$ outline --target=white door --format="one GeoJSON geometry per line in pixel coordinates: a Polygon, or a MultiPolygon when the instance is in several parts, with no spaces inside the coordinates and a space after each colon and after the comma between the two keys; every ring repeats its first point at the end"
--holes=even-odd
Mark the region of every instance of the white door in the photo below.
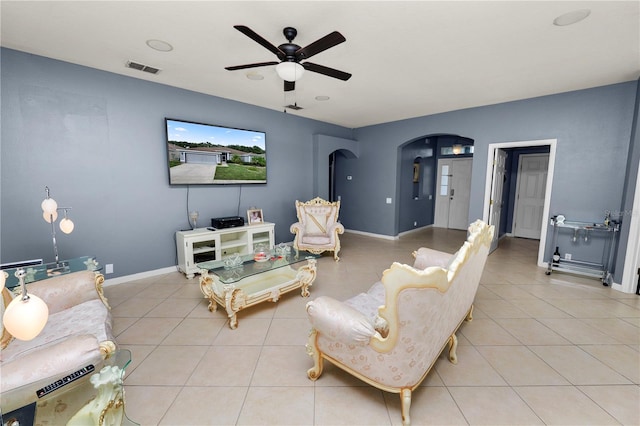
{"type": "Polygon", "coordinates": [[[549,157],[549,154],[527,154],[520,156],[517,179],[517,189],[513,229],[514,236],[519,237],[536,239],[540,239],[542,225],[549,157]]]}
{"type": "Polygon", "coordinates": [[[469,227],[469,214],[472,167],[472,159],[467,158],[465,159],[456,159],[452,160],[453,171],[452,174],[451,193],[449,209],[449,228],[465,230],[469,227]]]}
{"type": "Polygon", "coordinates": [[[468,228],[469,206],[471,183],[472,159],[468,158],[462,159],[440,159],[438,162],[437,190],[434,219],[434,226],[439,227],[465,230],[468,228]]]}
{"type": "Polygon", "coordinates": [[[505,150],[497,148],[494,152],[493,168],[491,186],[491,195],[489,209],[489,224],[494,226],[494,234],[490,249],[491,252],[495,250],[498,246],[499,234],[500,225],[503,205],[503,191],[506,172],[506,166],[507,154],[505,150]]]}

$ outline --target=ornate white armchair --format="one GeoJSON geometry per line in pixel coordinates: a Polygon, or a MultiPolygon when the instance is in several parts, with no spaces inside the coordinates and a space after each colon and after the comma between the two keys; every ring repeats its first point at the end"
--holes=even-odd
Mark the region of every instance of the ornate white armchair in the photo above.
{"type": "Polygon", "coordinates": [[[327,201],[317,197],[309,201],[305,202],[296,201],[296,206],[298,222],[291,225],[290,230],[295,235],[293,246],[297,253],[301,250],[305,250],[317,254],[327,251],[333,251],[335,261],[339,260],[338,253],[340,250],[340,243],[338,235],[344,233],[344,226],[338,220],[340,205],[340,201],[332,202],[327,201]]]}
{"type": "Polygon", "coordinates": [[[312,327],[307,349],[315,364],[307,373],[309,378],[314,381],[321,375],[325,359],[365,382],[382,390],[400,394],[403,424],[410,424],[411,393],[422,382],[447,344],[449,345],[449,360],[455,364],[457,343],[456,332],[464,320],[472,320],[473,302],[488,253],[494,229],[479,220],[469,227],[468,239],[456,254],[452,255],[424,248],[413,253],[416,258],[413,267],[395,262],[383,274],[382,280],[371,287],[367,293],[362,293],[344,302],[323,295],[307,304],[307,311],[312,327]]]}

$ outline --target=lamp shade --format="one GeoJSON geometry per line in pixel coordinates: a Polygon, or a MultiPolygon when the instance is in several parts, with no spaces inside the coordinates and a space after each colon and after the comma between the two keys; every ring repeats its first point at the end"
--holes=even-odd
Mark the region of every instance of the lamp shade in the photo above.
{"type": "Polygon", "coordinates": [[[60,228],[64,233],[69,234],[73,231],[74,227],[74,223],[69,219],[66,217],[60,221],[60,228]]]}
{"type": "Polygon", "coordinates": [[[43,216],[44,220],[48,223],[51,223],[56,221],[58,217],[58,215],[57,211],[49,212],[45,212],[47,211],[43,212],[43,216]]]}
{"type": "Polygon", "coordinates": [[[36,337],[42,330],[46,324],[48,317],[48,308],[45,302],[37,296],[29,295],[28,299],[24,300],[21,296],[14,298],[10,304],[6,307],[3,319],[4,327],[8,330],[11,335],[20,340],[30,340],[36,337]]]}
{"type": "Polygon", "coordinates": [[[42,210],[46,213],[48,213],[53,214],[57,209],[57,203],[54,199],[50,198],[46,198],[41,204],[42,210]]]}
{"type": "Polygon", "coordinates": [[[304,73],[305,70],[303,66],[298,63],[292,62],[280,62],[276,67],[276,72],[282,79],[287,81],[294,82],[300,79],[304,73]]]}

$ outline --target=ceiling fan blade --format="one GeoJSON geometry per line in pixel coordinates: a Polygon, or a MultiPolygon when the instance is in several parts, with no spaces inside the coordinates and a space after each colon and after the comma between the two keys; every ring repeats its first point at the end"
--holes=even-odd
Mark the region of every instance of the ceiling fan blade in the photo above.
{"type": "Polygon", "coordinates": [[[335,31],[321,38],[307,46],[297,50],[295,53],[295,57],[298,61],[302,60],[307,59],[321,52],[341,43],[346,41],[345,37],[337,31],[335,31]]]}
{"type": "Polygon", "coordinates": [[[252,30],[248,27],[243,25],[235,25],[234,28],[241,32],[267,49],[273,53],[277,55],[280,60],[283,60],[286,55],[277,47],[252,30]]]}
{"type": "Polygon", "coordinates": [[[258,67],[273,65],[276,65],[280,62],[274,61],[270,61],[272,62],[265,62],[249,64],[235,66],[225,67],[225,69],[230,71],[244,69],[258,67]]]}
{"type": "Polygon", "coordinates": [[[295,82],[286,81],[285,79],[284,84],[284,91],[286,92],[295,90],[295,82]]]}
{"type": "Polygon", "coordinates": [[[352,76],[352,74],[324,66],[308,62],[306,62],[301,64],[306,70],[322,74],[331,77],[346,81],[352,76]]]}

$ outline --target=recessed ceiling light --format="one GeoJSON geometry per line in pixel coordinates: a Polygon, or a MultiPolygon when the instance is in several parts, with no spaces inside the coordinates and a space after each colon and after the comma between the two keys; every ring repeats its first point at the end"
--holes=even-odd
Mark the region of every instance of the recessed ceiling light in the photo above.
{"type": "Polygon", "coordinates": [[[251,80],[256,80],[256,81],[265,79],[264,78],[264,76],[256,72],[250,72],[246,74],[246,77],[251,80]]]}
{"type": "Polygon", "coordinates": [[[587,18],[591,13],[590,9],[580,9],[561,15],[554,19],[553,24],[557,26],[565,26],[574,24],[579,22],[587,18]]]}
{"type": "Polygon", "coordinates": [[[146,41],[146,44],[151,48],[155,50],[164,52],[168,52],[173,50],[173,47],[168,43],[161,40],[151,39],[146,41]]]}
{"type": "Polygon", "coordinates": [[[315,97],[315,99],[318,101],[326,101],[330,99],[330,97],[328,96],[320,95],[315,97]]]}

